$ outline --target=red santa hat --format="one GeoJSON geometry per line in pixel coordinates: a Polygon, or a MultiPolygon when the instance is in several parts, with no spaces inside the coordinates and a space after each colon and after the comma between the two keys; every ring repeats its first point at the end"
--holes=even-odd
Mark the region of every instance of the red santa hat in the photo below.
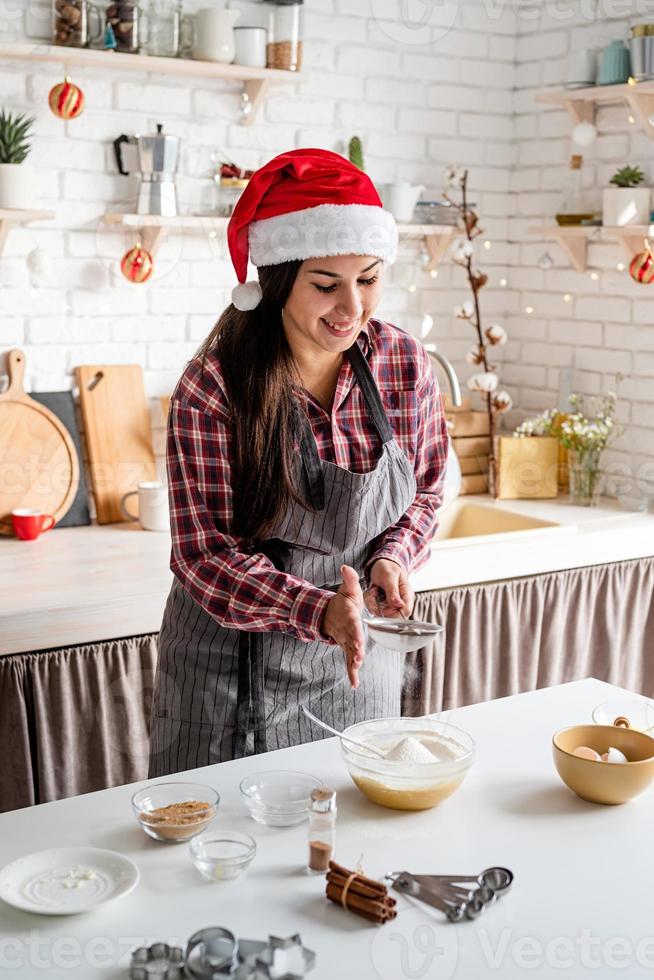
{"type": "Polygon", "coordinates": [[[235,206],[227,231],[229,250],[239,283],[232,292],[232,300],[237,309],[244,311],[257,308],[263,294],[258,281],[246,282],[248,259],[256,266],[273,265],[288,261],[346,254],[371,255],[393,264],[397,252],[398,232],[393,216],[383,208],[381,200],[370,178],[338,153],[312,148],[294,150],[278,155],[253,174],[235,206]]]}

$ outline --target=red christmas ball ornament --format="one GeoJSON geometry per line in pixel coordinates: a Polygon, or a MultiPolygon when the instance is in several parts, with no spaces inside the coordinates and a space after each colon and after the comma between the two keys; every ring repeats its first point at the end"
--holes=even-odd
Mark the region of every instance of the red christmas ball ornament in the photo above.
{"type": "Polygon", "coordinates": [[[630,263],[629,270],[631,276],[636,282],[644,284],[651,284],[654,280],[654,257],[652,254],[650,243],[646,241],[645,246],[645,250],[636,254],[630,263]]]}
{"type": "Polygon", "coordinates": [[[147,281],[153,273],[154,267],[152,255],[138,243],[134,247],[128,250],[123,256],[120,263],[121,272],[130,282],[139,284],[147,281]]]}
{"type": "Polygon", "coordinates": [[[73,83],[66,77],[64,81],[54,86],[49,93],[48,100],[51,111],[58,117],[65,120],[73,119],[80,115],[84,108],[85,98],[81,88],[73,83]]]}

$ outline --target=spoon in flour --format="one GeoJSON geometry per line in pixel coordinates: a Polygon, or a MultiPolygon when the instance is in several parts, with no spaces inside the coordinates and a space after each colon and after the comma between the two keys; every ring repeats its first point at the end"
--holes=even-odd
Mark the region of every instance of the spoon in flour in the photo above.
{"type": "Polygon", "coordinates": [[[306,707],[302,706],[302,710],[309,719],[317,725],[330,733],[339,737],[343,740],[354,745],[370,754],[382,759],[386,759],[386,753],[369,744],[347,736],[327,724],[312,714],[306,707]]]}

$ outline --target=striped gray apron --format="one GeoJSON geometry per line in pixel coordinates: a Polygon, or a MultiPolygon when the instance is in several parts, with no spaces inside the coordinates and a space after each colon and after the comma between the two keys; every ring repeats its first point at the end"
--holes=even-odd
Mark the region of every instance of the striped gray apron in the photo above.
{"type": "MultiPolygon", "coordinates": [[[[369,636],[358,689],[351,689],[346,671],[345,656],[340,647],[320,641],[303,642],[283,632],[249,632],[220,626],[175,579],[168,598],[159,637],[159,654],[151,721],[150,778],[327,737],[308,722],[299,707],[303,705],[338,730],[362,720],[400,715],[403,657],[371,643],[369,636]]],[[[341,582],[340,565],[350,564],[363,580],[364,568],[381,534],[397,522],[415,498],[416,484],[412,466],[394,436],[368,363],[357,343],[347,353],[383,448],[374,470],[358,474],[321,459],[305,412],[298,411],[300,430],[297,479],[301,498],[316,507],[315,511],[293,500],[270,540],[257,545],[256,551],[266,553],[278,569],[335,592],[341,582]]]]}

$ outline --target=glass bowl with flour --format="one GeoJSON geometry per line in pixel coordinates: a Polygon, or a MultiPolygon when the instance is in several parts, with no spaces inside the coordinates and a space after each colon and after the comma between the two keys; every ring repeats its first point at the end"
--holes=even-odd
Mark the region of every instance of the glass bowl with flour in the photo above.
{"type": "Polygon", "coordinates": [[[341,740],[341,749],[350,775],[357,788],[370,800],[380,805],[394,809],[415,811],[435,807],[452,794],[462,782],[474,758],[474,741],[466,732],[448,723],[430,718],[373,719],[349,727],[342,733],[364,743],[364,747],[360,749],[341,740]],[[380,758],[365,749],[366,744],[385,753],[385,758],[380,758]]]}

